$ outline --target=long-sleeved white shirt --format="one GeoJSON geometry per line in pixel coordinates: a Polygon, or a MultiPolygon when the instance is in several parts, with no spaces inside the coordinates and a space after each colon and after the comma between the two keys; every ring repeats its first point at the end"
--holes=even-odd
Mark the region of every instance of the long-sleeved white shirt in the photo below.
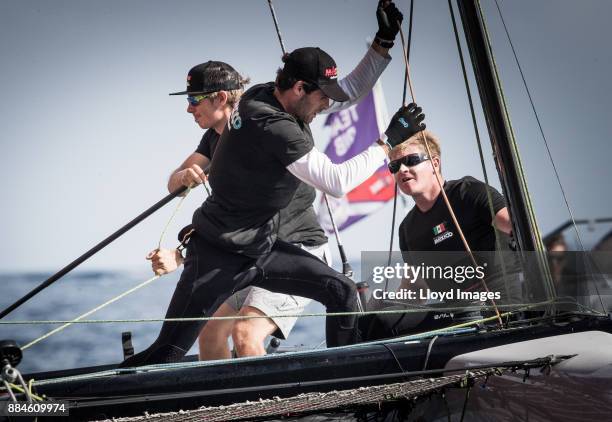
{"type": "MultiPolygon", "coordinates": [[[[337,164],[331,162],[329,158],[315,147],[309,152],[294,162],[287,166],[288,171],[304,182],[322,191],[335,197],[341,197],[362,183],[380,167],[386,158],[383,148],[377,145],[373,145],[366,150],[345,162],[337,164]]],[[[335,112],[347,108],[359,102],[363,97],[369,93],[380,76],[391,60],[390,56],[384,57],[370,47],[360,62],[351,73],[337,83],[349,97],[349,100],[344,102],[332,102],[326,113],[335,112]]]]}

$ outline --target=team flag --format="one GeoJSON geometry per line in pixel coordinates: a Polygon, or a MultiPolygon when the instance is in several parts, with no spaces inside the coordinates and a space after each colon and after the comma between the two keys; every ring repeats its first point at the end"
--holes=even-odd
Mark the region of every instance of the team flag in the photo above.
{"type": "MultiPolygon", "coordinates": [[[[325,152],[332,162],[341,163],[366,150],[380,135],[388,123],[388,116],[381,85],[378,81],[371,92],[359,103],[345,110],[329,114],[324,125],[330,132],[330,140],[325,152]]],[[[370,178],[343,197],[338,199],[328,196],[334,219],[340,231],[382,208],[385,203],[394,197],[394,181],[386,166],[382,165],[370,178]]],[[[333,229],[323,198],[321,198],[318,215],[320,223],[325,230],[331,233],[333,229]]]]}

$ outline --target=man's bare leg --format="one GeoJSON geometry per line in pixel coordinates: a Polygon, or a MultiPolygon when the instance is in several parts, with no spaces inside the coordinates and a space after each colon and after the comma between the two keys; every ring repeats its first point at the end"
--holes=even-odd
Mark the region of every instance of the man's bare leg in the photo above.
{"type": "MultiPolygon", "coordinates": [[[[232,332],[232,337],[238,357],[253,356],[258,356],[265,355],[264,341],[267,336],[273,334],[277,329],[276,325],[270,318],[255,318],[251,319],[236,320],[232,332]]],[[[238,314],[242,316],[265,316],[266,314],[256,308],[244,305],[238,314]]]]}
{"type": "MultiPolygon", "coordinates": [[[[201,331],[198,338],[199,348],[199,360],[208,360],[227,359],[231,358],[231,353],[229,348],[228,341],[234,326],[235,320],[212,320],[207,322],[201,331]]],[[[213,317],[219,317],[236,316],[238,313],[230,306],[225,303],[223,303],[214,314],[213,317]]]]}

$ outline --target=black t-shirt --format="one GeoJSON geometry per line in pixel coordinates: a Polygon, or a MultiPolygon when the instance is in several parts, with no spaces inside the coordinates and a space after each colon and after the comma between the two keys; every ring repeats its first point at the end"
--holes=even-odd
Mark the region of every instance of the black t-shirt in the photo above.
{"type": "MultiPolygon", "coordinates": [[[[498,255],[493,252],[496,248],[495,229],[492,224],[492,217],[487,198],[487,185],[470,176],[466,176],[458,180],[448,181],[443,186],[468,243],[479,265],[485,265],[483,271],[488,279],[502,272],[502,260],[507,270],[518,268],[516,258],[509,250],[510,236],[497,230],[501,249],[510,254],[498,255]]],[[[473,266],[441,194],[428,212],[422,212],[415,205],[402,222],[399,229],[400,248],[405,261],[410,265],[459,266],[473,266]]],[[[491,194],[494,215],[506,206],[504,197],[492,187],[488,187],[491,194]]],[[[433,277],[438,281],[431,284],[438,288],[459,287],[456,283],[433,277]]],[[[467,286],[475,280],[466,283],[463,287],[467,286]]]]}
{"type": "MultiPolygon", "coordinates": [[[[470,176],[466,176],[458,180],[444,182],[444,188],[450,203],[471,249],[475,251],[495,251],[495,233],[486,193],[487,185],[470,176]]],[[[432,208],[426,212],[421,212],[415,205],[402,222],[399,229],[400,250],[405,251],[463,251],[465,248],[449,213],[441,193],[432,208]]],[[[491,194],[494,214],[506,206],[503,196],[495,188],[489,187],[491,194]]]]}
{"type": "Polygon", "coordinates": [[[309,126],[284,110],[282,106],[273,95],[274,83],[268,83],[254,86],[244,93],[217,145],[212,162],[209,179],[213,194],[194,213],[193,224],[200,235],[223,248],[250,256],[257,257],[269,252],[277,237],[280,219],[279,211],[289,205],[301,182],[286,169],[288,165],[305,155],[315,146],[309,126]]]}
{"type": "Polygon", "coordinates": [[[204,133],[200,142],[195,152],[203,155],[210,160],[212,160],[220,135],[213,129],[211,128],[204,133]]]}
{"type": "MultiPolygon", "coordinates": [[[[293,198],[287,207],[283,208],[280,212],[279,221],[278,238],[287,242],[303,244],[307,246],[317,246],[327,243],[327,238],[323,230],[318,222],[316,214],[312,205],[316,197],[315,189],[306,183],[301,182],[293,198]]],[[[209,129],[204,134],[195,152],[199,153],[211,160],[215,152],[220,135],[213,129],[209,129]]]]}

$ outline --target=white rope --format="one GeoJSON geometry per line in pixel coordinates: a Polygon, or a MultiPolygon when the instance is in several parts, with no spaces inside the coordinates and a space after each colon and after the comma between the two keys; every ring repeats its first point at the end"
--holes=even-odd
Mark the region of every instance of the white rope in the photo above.
{"type": "MultiPolygon", "coordinates": [[[[111,319],[89,320],[76,319],[74,320],[32,320],[10,321],[0,321],[0,326],[5,325],[32,325],[55,324],[93,324],[116,323],[140,323],[163,322],[182,322],[228,320],[239,320],[265,318],[294,318],[317,317],[331,317],[361,315],[407,314],[429,312],[444,312],[463,311],[468,312],[489,310],[493,310],[492,306],[480,305],[482,306],[454,307],[424,307],[408,309],[401,309],[370,311],[364,311],[328,313],[312,313],[268,315],[241,315],[217,317],[159,318],[127,319],[111,319]]],[[[510,310],[516,312],[541,306],[549,305],[554,301],[544,301],[546,302],[528,303],[519,303],[504,305],[498,305],[498,309],[510,310]]],[[[594,315],[607,315],[597,310],[572,300],[557,300],[553,302],[558,305],[563,304],[571,304],[576,305],[594,315]]],[[[401,304],[398,301],[393,303],[401,304]]],[[[138,286],[133,289],[140,288],[138,286]]]]}
{"type": "Polygon", "coordinates": [[[75,319],[66,323],[63,325],[34,340],[22,347],[22,350],[25,350],[35,344],[63,330],[69,326],[77,322],[90,315],[120,299],[141,288],[156,280],[161,277],[157,275],[143,282],[123,293],[115,297],[91,310],[79,316],[75,319]]]}
{"type": "MultiPolygon", "coordinates": [[[[161,277],[160,275],[157,275],[137,285],[89,311],[70,321],[62,321],[63,325],[53,330],[34,340],[22,347],[22,351],[45,339],[57,333],[74,324],[79,322],[84,318],[113,303],[149,284],[161,277]]],[[[167,230],[170,224],[175,217],[184,202],[185,199],[191,190],[189,186],[185,191],[185,195],[180,200],[161,233],[157,249],[160,249],[167,230]]]]}

